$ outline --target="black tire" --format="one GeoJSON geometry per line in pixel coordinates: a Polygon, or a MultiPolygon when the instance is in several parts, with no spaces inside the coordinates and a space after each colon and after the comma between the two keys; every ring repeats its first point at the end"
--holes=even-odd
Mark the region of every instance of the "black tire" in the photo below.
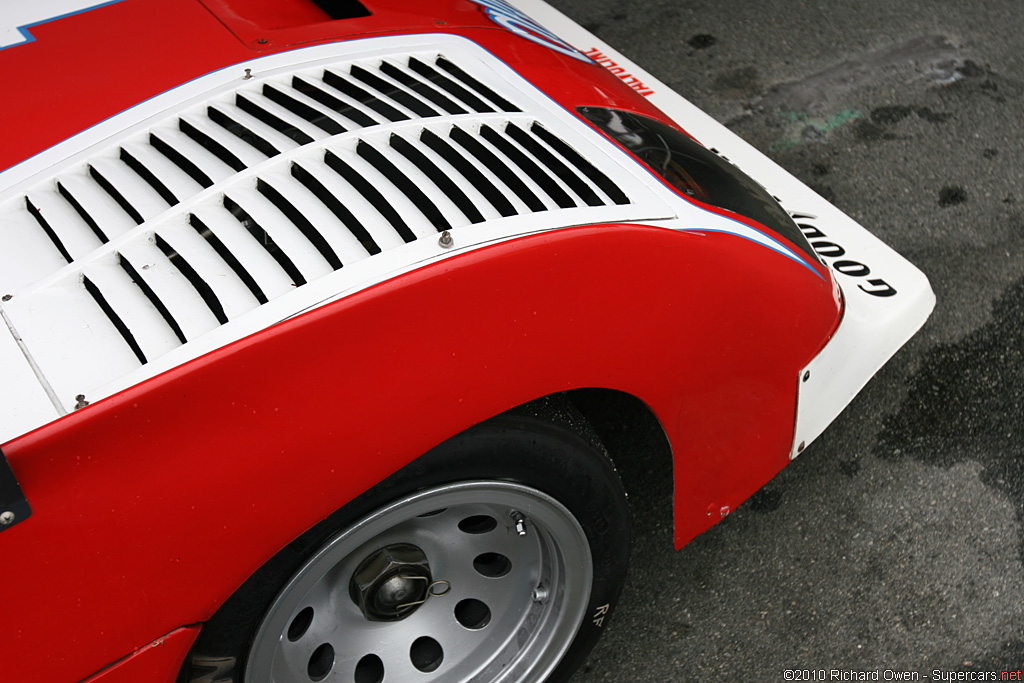
{"type": "MultiPolygon", "coordinates": [[[[601,448],[567,429],[529,415],[503,415],[471,428],[428,452],[298,537],[260,569],[206,622],[181,671],[180,683],[261,683],[272,679],[267,666],[273,668],[276,683],[317,680],[363,683],[381,680],[387,667],[389,683],[410,680],[444,683],[467,680],[460,671],[496,672],[474,680],[512,683],[565,681],[581,665],[605,626],[617,600],[627,568],[630,542],[629,513],[619,477],[601,448]],[[350,566],[382,545],[396,549],[392,542],[446,534],[451,537],[448,554],[423,550],[431,568],[423,582],[412,581],[408,568],[392,579],[415,587],[432,580],[431,597],[420,607],[400,606],[401,614],[369,617],[381,592],[366,588],[361,613],[351,581],[332,578],[353,575],[350,566]],[[454,609],[460,627],[484,634],[490,625],[498,636],[511,629],[500,652],[489,645],[495,637],[481,636],[480,645],[465,645],[460,631],[448,639],[464,645],[444,651],[445,634],[431,633],[431,627],[443,628],[436,614],[454,609]],[[314,589],[337,595],[343,583],[350,591],[346,604],[312,602],[299,610],[314,589]],[[333,641],[310,626],[306,617],[315,612],[329,622],[328,630],[345,630],[346,638],[333,641]],[[459,585],[482,584],[483,600],[457,598],[459,585]],[[377,642],[385,634],[386,646],[362,646],[359,634],[372,632],[377,642]],[[471,572],[467,558],[490,547],[495,542],[502,551],[476,554],[471,572]],[[424,630],[415,643],[427,642],[426,652],[404,642],[424,630]],[[455,577],[451,598],[443,595],[447,576],[455,577]],[[509,506],[521,502],[531,513],[522,517],[509,506]],[[403,674],[406,657],[422,673],[403,674]],[[524,602],[523,595],[533,581],[541,583],[524,602]],[[482,521],[483,534],[469,524],[470,520],[482,521]],[[439,503],[447,505],[440,513],[428,508],[439,503]],[[294,646],[284,643],[301,630],[294,646]],[[580,585],[589,573],[590,591],[580,585]],[[349,649],[337,656],[333,647],[349,649]],[[360,662],[352,672],[353,657],[360,662]]],[[[368,577],[365,561],[355,572],[368,577]]]]}

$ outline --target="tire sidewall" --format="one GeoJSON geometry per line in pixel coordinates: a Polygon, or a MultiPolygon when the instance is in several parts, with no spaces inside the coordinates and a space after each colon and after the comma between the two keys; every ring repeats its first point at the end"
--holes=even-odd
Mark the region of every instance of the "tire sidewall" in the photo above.
{"type": "Polygon", "coordinates": [[[598,448],[566,428],[530,416],[502,415],[475,426],[443,443],[362,494],[299,537],[261,567],[236,591],[204,626],[183,667],[178,683],[242,683],[249,648],[259,625],[274,599],[305,561],[337,535],[389,503],[425,489],[458,482],[492,480],[512,482],[534,488],[555,498],[573,514],[586,535],[594,563],[592,588],[584,617],[564,657],[546,681],[556,683],[567,680],[583,661],[603,631],[618,599],[628,562],[630,540],[629,513],[621,483],[608,457],[598,448]]]}

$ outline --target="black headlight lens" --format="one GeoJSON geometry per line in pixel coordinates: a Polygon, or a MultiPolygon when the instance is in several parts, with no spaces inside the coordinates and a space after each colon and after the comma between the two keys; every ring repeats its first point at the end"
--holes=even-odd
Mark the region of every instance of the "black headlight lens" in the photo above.
{"type": "Polygon", "coordinates": [[[681,194],[752,219],[786,238],[817,261],[817,256],[794,221],[771,195],[759,184],[736,167],[674,128],[643,115],[599,107],[578,107],[580,114],[648,166],[681,194]]]}

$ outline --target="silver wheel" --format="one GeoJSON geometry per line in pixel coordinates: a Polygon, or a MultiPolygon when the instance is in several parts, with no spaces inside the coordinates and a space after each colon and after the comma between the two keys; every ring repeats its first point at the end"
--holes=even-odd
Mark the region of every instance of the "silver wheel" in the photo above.
{"type": "Polygon", "coordinates": [[[506,683],[543,680],[563,658],[585,616],[593,580],[591,550],[581,525],[559,501],[533,488],[507,482],[475,481],[441,486],[405,497],[370,515],[333,538],[300,567],[277,596],[258,629],[249,652],[245,680],[250,683],[367,683],[419,681],[426,683],[506,683]]]}

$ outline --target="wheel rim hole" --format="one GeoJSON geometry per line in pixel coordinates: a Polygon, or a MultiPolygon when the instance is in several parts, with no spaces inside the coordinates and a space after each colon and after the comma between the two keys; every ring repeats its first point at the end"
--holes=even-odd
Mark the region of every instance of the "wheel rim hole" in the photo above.
{"type": "Polygon", "coordinates": [[[497,522],[493,517],[486,515],[475,515],[463,519],[459,522],[458,526],[461,531],[471,534],[481,534],[489,532],[497,527],[497,522]]]}
{"type": "Polygon", "coordinates": [[[287,636],[289,641],[294,642],[300,639],[307,631],[312,622],[314,614],[313,608],[307,606],[294,617],[288,629],[287,636]]]}
{"type": "Polygon", "coordinates": [[[335,653],[333,647],[328,643],[324,643],[313,651],[307,667],[307,672],[311,681],[320,681],[327,677],[333,668],[335,660],[335,653]]]}
{"type": "Polygon", "coordinates": [[[498,553],[484,553],[474,558],[473,565],[477,572],[486,577],[492,578],[496,578],[504,576],[511,570],[512,564],[508,557],[498,553]]]}
{"type": "Polygon", "coordinates": [[[354,674],[354,679],[355,683],[381,683],[384,679],[384,666],[382,660],[377,655],[369,654],[360,659],[356,666],[354,674]]]}
{"type": "Polygon", "coordinates": [[[443,650],[438,642],[432,638],[427,636],[423,636],[415,640],[410,649],[410,657],[413,665],[421,672],[433,672],[439,667],[443,659],[443,650]]]}
{"type": "Polygon", "coordinates": [[[486,604],[476,599],[464,599],[457,604],[454,611],[454,614],[458,622],[467,629],[478,630],[487,626],[491,617],[491,612],[486,604]]]}

